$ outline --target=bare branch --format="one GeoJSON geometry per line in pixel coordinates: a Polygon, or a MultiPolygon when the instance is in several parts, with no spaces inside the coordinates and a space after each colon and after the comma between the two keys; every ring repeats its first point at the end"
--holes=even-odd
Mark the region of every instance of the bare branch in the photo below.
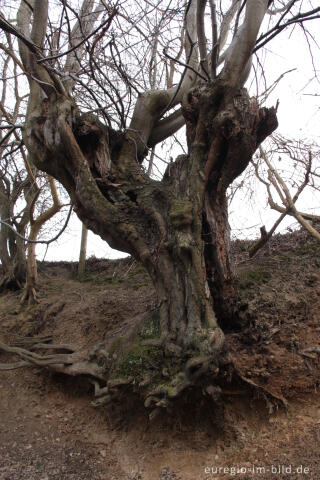
{"type": "Polygon", "coordinates": [[[16,129],[20,129],[24,128],[24,125],[20,124],[12,125],[8,124],[10,125],[0,125],[0,130],[12,130],[12,131],[16,129]]]}
{"type": "Polygon", "coordinates": [[[200,68],[208,79],[210,79],[209,74],[207,55],[207,42],[205,32],[205,23],[204,19],[205,11],[207,0],[197,0],[197,27],[198,45],[200,57],[200,68]]]}
{"type": "Polygon", "coordinates": [[[230,26],[238,8],[239,2],[241,0],[233,0],[231,5],[229,9],[224,16],[220,27],[220,33],[218,42],[220,51],[224,48],[229,32],[230,26]]]}
{"type": "MultiPolygon", "coordinates": [[[[55,55],[46,57],[39,60],[38,59],[38,63],[42,63],[46,61],[48,61],[55,60],[64,56],[68,56],[68,55],[76,50],[79,50],[80,47],[91,38],[101,30],[103,30],[103,34],[107,31],[110,26],[113,19],[117,12],[115,8],[112,13],[108,19],[91,32],[84,38],[76,44],[66,51],[55,55]]],[[[64,68],[67,69],[67,66],[64,68]]],[[[79,55],[78,53],[78,57],[79,59],[79,55]]]]}
{"type": "MultiPolygon", "coordinates": [[[[320,241],[320,233],[308,223],[303,214],[297,210],[295,206],[295,202],[306,185],[307,185],[311,166],[311,154],[309,160],[309,166],[303,183],[296,193],[295,197],[292,197],[287,186],[283,180],[279,173],[272,165],[268,159],[262,147],[260,145],[260,152],[263,159],[267,165],[269,169],[270,175],[269,177],[277,191],[284,204],[286,208],[286,213],[290,212],[296,219],[301,225],[304,228],[318,241],[320,241]],[[271,178],[274,177],[274,180],[271,178]]],[[[274,205],[273,201],[270,205],[274,205]]]]}
{"type": "Polygon", "coordinates": [[[31,39],[32,43],[43,49],[46,32],[47,27],[48,15],[48,0],[34,0],[33,19],[31,34],[31,39]]]}
{"type": "Polygon", "coordinates": [[[289,2],[282,7],[281,8],[273,9],[268,9],[267,12],[270,15],[276,15],[280,13],[286,12],[290,9],[293,4],[297,2],[297,0],[290,0],[289,2]]]}
{"type": "Polygon", "coordinates": [[[206,77],[199,72],[190,65],[181,61],[178,59],[171,56],[170,56],[164,49],[163,54],[172,61],[177,63],[182,66],[185,67],[186,70],[188,70],[192,71],[195,75],[199,77],[206,82],[208,81],[208,73],[206,70],[205,72],[207,75],[207,77],[206,77]]]}
{"type": "Polygon", "coordinates": [[[259,49],[263,47],[274,38],[278,35],[286,28],[291,25],[320,18],[320,15],[315,15],[320,12],[320,7],[310,10],[306,12],[301,12],[294,16],[289,20],[281,25],[281,21],[289,9],[293,5],[291,5],[282,16],[275,26],[267,32],[263,34],[258,38],[253,52],[255,52],[259,49]]]}
{"type": "Polygon", "coordinates": [[[246,68],[250,60],[260,27],[268,7],[268,0],[247,0],[245,17],[243,23],[239,29],[232,42],[221,76],[226,83],[227,84],[233,87],[238,86],[238,87],[242,86],[246,78],[246,68]]]}
{"type": "Polygon", "coordinates": [[[220,46],[218,40],[218,33],[216,8],[215,1],[213,0],[209,0],[210,2],[211,17],[212,31],[212,42],[211,63],[211,67],[210,71],[211,79],[215,79],[216,77],[216,73],[218,61],[219,51],[220,46]]]}
{"type": "Polygon", "coordinates": [[[182,114],[181,108],[167,117],[156,123],[149,138],[148,142],[148,146],[153,147],[158,143],[164,140],[176,132],[185,124],[185,120],[182,114]]]}
{"type": "Polygon", "coordinates": [[[249,258],[252,258],[270,239],[282,221],[286,216],[287,215],[287,211],[286,211],[279,217],[269,231],[270,232],[266,232],[266,234],[261,236],[261,237],[249,250],[249,258]]]}
{"type": "Polygon", "coordinates": [[[0,223],[11,229],[14,233],[17,236],[23,240],[28,243],[39,244],[49,245],[51,243],[55,242],[62,234],[65,230],[69,222],[72,211],[72,205],[71,205],[65,222],[62,228],[58,233],[56,236],[49,240],[30,240],[30,239],[23,236],[13,228],[10,224],[5,221],[0,219],[0,223]]]}

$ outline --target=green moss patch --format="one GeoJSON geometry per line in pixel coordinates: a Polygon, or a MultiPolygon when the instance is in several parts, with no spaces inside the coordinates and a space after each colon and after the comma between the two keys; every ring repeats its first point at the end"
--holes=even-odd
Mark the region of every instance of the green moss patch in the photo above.
{"type": "Polygon", "coordinates": [[[111,368],[111,377],[133,377],[138,381],[142,380],[150,370],[155,372],[159,370],[163,362],[163,354],[161,349],[157,347],[143,344],[146,340],[156,339],[160,338],[160,320],[158,311],[155,311],[144,320],[142,324],[133,329],[129,335],[123,338],[116,338],[108,348],[109,355],[113,358],[111,368]]]}
{"type": "Polygon", "coordinates": [[[121,376],[126,377],[133,376],[137,380],[141,380],[144,378],[145,374],[150,372],[150,370],[158,370],[163,360],[163,356],[161,350],[158,348],[150,346],[143,346],[139,345],[134,347],[123,354],[120,360],[116,366],[116,373],[121,376]]]}

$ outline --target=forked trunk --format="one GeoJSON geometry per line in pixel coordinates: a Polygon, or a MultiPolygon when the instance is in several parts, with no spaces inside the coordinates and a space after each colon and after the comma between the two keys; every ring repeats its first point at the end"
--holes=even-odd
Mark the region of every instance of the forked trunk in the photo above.
{"type": "MultiPolygon", "coordinates": [[[[149,178],[140,166],[145,154],[139,145],[140,137],[130,131],[119,133],[103,125],[91,115],[80,116],[69,100],[62,98],[49,104],[49,108],[30,117],[27,131],[31,133],[25,140],[37,166],[57,178],[67,190],[79,217],[86,226],[107,241],[114,248],[130,253],[146,268],[153,282],[158,299],[161,336],[145,340],[150,348],[162,347],[165,357],[175,357],[178,368],[172,369],[168,386],[155,389],[156,393],[150,393],[148,402],[155,405],[169,396],[178,396],[184,389],[196,384],[201,376],[210,380],[217,370],[217,358],[223,344],[223,329],[232,328],[237,324],[238,300],[230,260],[229,244],[230,240],[227,207],[227,189],[234,179],[243,172],[260,142],[277,127],[275,109],[259,109],[256,101],[249,98],[246,90],[232,91],[218,84],[213,87],[191,91],[183,110],[186,121],[189,153],[181,156],[169,165],[162,180],[156,181],[149,178]]],[[[142,348],[135,341],[128,348],[142,348]]]]}

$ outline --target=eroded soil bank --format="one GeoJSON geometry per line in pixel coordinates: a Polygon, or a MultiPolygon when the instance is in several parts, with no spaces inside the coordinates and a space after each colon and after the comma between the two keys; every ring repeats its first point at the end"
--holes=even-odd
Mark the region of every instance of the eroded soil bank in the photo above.
{"type": "MultiPolygon", "coordinates": [[[[132,404],[97,409],[92,406],[92,385],[77,379],[51,374],[36,367],[0,373],[0,479],[22,480],[156,480],[253,479],[320,480],[320,360],[316,349],[320,347],[320,266],[319,247],[302,232],[273,238],[269,247],[252,260],[248,260],[246,241],[233,244],[234,258],[240,288],[251,312],[251,325],[242,332],[227,334],[227,347],[239,374],[237,382],[227,379],[223,393],[223,406],[205,402],[195,407],[184,405],[179,414],[160,418],[150,425],[146,412],[132,404]]],[[[22,337],[51,336],[54,343],[70,343],[80,348],[90,348],[103,339],[123,333],[146,312],[156,308],[153,292],[145,272],[131,259],[116,261],[89,259],[86,277],[81,282],[76,279],[76,266],[68,263],[40,264],[40,304],[32,310],[19,310],[19,293],[9,292],[0,296],[0,340],[16,344],[22,337]]],[[[0,363],[7,359],[1,353],[0,363]]]]}

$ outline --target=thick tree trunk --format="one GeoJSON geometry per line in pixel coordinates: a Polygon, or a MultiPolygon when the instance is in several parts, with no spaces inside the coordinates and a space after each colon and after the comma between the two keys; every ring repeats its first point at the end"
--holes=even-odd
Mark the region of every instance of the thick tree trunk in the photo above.
{"type": "MultiPolygon", "coordinates": [[[[3,223],[0,227],[0,259],[2,266],[2,277],[0,281],[0,288],[4,289],[8,288],[14,290],[22,288],[26,277],[26,258],[24,241],[14,234],[14,232],[3,223]]],[[[11,216],[10,203],[9,199],[6,201],[2,196],[1,201],[1,213],[0,211],[1,218],[10,223],[11,216]]],[[[24,235],[24,229],[21,234],[24,235]]]]}
{"type": "Polygon", "coordinates": [[[164,347],[165,352],[171,355],[183,357],[186,351],[196,351],[203,354],[213,354],[219,352],[223,343],[223,336],[218,326],[212,305],[211,298],[205,275],[203,251],[196,244],[192,245],[193,242],[185,242],[179,247],[180,251],[167,251],[160,254],[154,266],[152,276],[159,303],[161,335],[161,343],[164,347]]]}
{"type": "Polygon", "coordinates": [[[22,288],[24,284],[26,277],[26,262],[25,249],[24,245],[18,244],[15,255],[10,260],[9,264],[6,265],[2,264],[2,277],[0,281],[0,289],[18,290],[22,288]]]}
{"type": "MultiPolygon", "coordinates": [[[[256,101],[249,98],[245,90],[233,91],[218,83],[213,87],[195,90],[189,94],[187,102],[184,106],[189,154],[181,156],[169,166],[161,182],[150,179],[140,167],[144,155],[140,137],[130,130],[123,134],[112,131],[90,115],[79,116],[68,99],[62,98],[50,103],[48,109],[35,112],[29,120],[25,141],[37,167],[48,172],[60,181],[68,192],[78,215],[84,224],[107,241],[113,247],[131,254],[144,265],[152,279],[158,297],[161,333],[160,338],[147,340],[149,345],[163,349],[164,358],[174,356],[181,372],[180,380],[175,378],[172,385],[151,396],[155,404],[175,386],[173,396],[198,381],[199,375],[213,374],[216,370],[218,354],[223,346],[223,329],[233,327],[237,314],[238,300],[230,260],[226,191],[230,184],[246,167],[259,143],[277,127],[275,109],[259,109],[256,101]]],[[[147,96],[144,112],[155,107],[147,96]]]]}

